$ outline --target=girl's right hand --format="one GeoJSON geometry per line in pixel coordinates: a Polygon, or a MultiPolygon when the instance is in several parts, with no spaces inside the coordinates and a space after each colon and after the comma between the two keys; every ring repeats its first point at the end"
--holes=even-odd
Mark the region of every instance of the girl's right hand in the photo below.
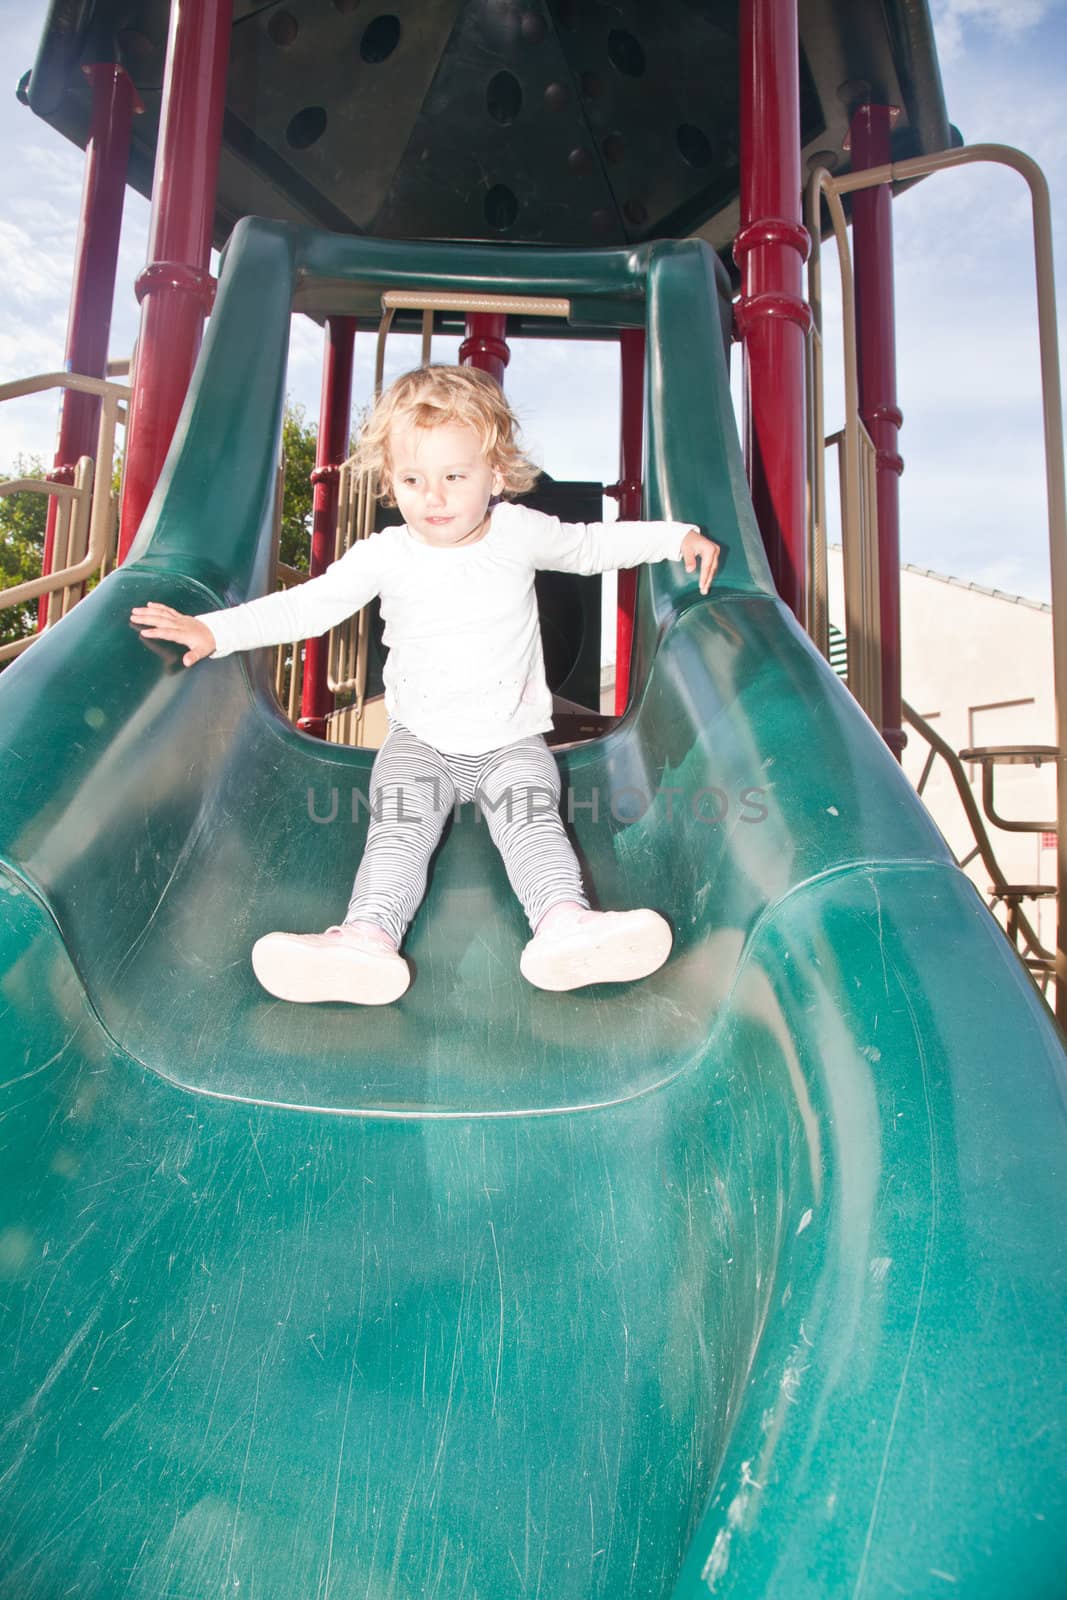
{"type": "Polygon", "coordinates": [[[187,668],[212,655],[216,648],[216,640],[206,624],[160,603],[150,602],[143,606],[134,607],[130,614],[130,622],[140,629],[142,638],[156,638],[178,643],[187,647],[181,663],[187,668]]]}

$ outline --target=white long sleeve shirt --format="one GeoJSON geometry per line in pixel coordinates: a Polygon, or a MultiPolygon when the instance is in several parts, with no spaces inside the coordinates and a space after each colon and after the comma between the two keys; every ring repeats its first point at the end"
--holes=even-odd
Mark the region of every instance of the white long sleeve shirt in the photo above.
{"type": "Polygon", "coordinates": [[[317,578],[237,607],[199,615],[216,640],[215,656],[319,636],[379,596],[389,654],[384,673],[386,713],[436,749],[456,754],[480,754],[552,728],[552,699],[545,676],[534,584],[535,571],[546,568],[588,575],[664,559],[679,559],[682,542],[692,523],[632,522],[573,524],[503,501],[493,509],[486,535],[474,544],[451,547],[430,546],[399,524],[358,543],[317,578]]]}

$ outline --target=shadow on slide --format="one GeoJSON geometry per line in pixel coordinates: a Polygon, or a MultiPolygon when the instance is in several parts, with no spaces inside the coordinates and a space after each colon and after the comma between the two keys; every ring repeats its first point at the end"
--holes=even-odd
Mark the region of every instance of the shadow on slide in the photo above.
{"type": "Polygon", "coordinates": [[[25,1600],[209,1600],[590,1600],[1063,1593],[1067,1140],[1063,1048],[1024,971],[863,715],[772,594],[744,485],[721,353],[710,256],[694,241],[600,254],[381,244],[251,221],[235,231],[197,377],[165,473],[131,558],[0,679],[0,941],[3,1391],[0,1466],[0,1595],[25,1600]],[[408,946],[417,979],[399,1005],[379,1010],[285,1006],[258,990],[247,953],[269,928],[317,929],[341,914],[365,829],[369,753],[314,742],[282,720],[256,657],[182,669],[176,647],[149,647],[126,623],[131,605],[152,598],[194,611],[264,591],[290,314],[294,303],[363,310],[385,287],[425,284],[570,296],[575,323],[648,323],[648,513],[699,519],[725,543],[725,563],[709,600],[669,564],[641,574],[633,708],[611,735],[561,756],[576,838],[604,904],[658,906],[676,929],[672,960],[646,983],[556,995],[530,990],[517,974],[525,930],[489,841],[468,807],[451,829],[408,946]]]}

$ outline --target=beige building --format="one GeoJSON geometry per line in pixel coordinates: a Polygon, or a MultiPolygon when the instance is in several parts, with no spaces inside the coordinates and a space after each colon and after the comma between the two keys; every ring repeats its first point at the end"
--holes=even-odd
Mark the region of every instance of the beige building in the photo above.
{"type": "MultiPolygon", "coordinates": [[[[1055,745],[1051,606],[906,564],[901,570],[902,680],[904,698],[954,749],[1025,744],[1055,745]]],[[[930,746],[910,728],[904,766],[956,856],[962,861],[974,849],[974,838],[946,763],[937,758],[923,781],[930,746]]],[[[998,765],[994,776],[996,810],[1005,819],[1043,820],[1052,826],[1056,813],[1054,765],[998,765]]],[[[1054,833],[1012,833],[987,822],[994,853],[1010,883],[1053,884],[1057,875],[1054,833]]],[[[1055,943],[1054,901],[1026,901],[1023,906],[1047,948],[1055,943]]],[[[843,629],[841,551],[837,546],[829,551],[831,620],[843,629]]],[[[973,861],[966,870],[987,899],[991,878],[980,860],[973,861]]],[[[965,768],[981,808],[981,771],[975,763],[965,768]]]]}

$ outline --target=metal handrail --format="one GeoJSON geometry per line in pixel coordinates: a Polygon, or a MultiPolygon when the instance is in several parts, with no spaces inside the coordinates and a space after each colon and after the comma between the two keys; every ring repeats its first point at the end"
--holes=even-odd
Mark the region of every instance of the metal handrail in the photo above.
{"type": "MultiPolygon", "coordinates": [[[[0,402],[58,388],[98,396],[102,401],[96,457],[82,456],[76,465],[74,484],[66,485],[42,479],[19,479],[0,484],[0,497],[29,491],[55,497],[62,507],[69,503],[70,513],[57,527],[56,551],[64,561],[85,545],[85,555],[40,577],[0,590],[0,608],[8,608],[59,590],[65,591],[59,608],[62,616],[72,607],[74,590],[106,564],[113,536],[111,488],[116,433],[121,405],[129,399],[129,386],[77,374],[52,372],[0,384],[0,402]]],[[[0,660],[6,660],[24,650],[36,635],[0,647],[0,660]]]]}
{"type": "MultiPolygon", "coordinates": [[[[365,607],[332,629],[329,636],[327,683],[331,694],[355,692],[355,715],[357,722],[362,714],[365,691],[369,644],[369,634],[365,622],[365,607]]],[[[367,538],[373,530],[373,499],[366,476],[354,484],[354,476],[350,465],[345,462],[340,472],[334,560],[338,560],[354,544],[367,538]]]]}
{"type": "MultiPolygon", "coordinates": [[[[7,608],[55,591],[76,585],[92,575],[106,553],[108,526],[106,518],[90,518],[90,535],[88,552],[78,561],[35,579],[27,580],[0,591],[0,607],[7,608]]],[[[0,485],[0,496],[26,492],[36,492],[73,503],[74,509],[83,500],[96,471],[92,457],[84,456],[79,459],[75,469],[75,482],[71,486],[51,484],[44,480],[16,480],[0,485]]]]}
{"type": "Polygon", "coordinates": [[[809,462],[815,465],[809,502],[809,559],[811,575],[808,627],[825,655],[829,649],[823,618],[827,616],[825,473],[821,462],[824,434],[820,223],[819,201],[825,198],[833,225],[841,278],[844,328],[845,418],[842,442],[841,496],[843,520],[842,540],[845,598],[845,630],[850,642],[847,686],[878,729],[882,723],[881,627],[876,519],[862,515],[866,501],[862,435],[866,434],[860,417],[853,273],[844,212],[829,169],[819,166],[812,171],[806,190],[806,218],[812,245],[808,266],[808,289],[813,321],[812,336],[808,343],[810,422],[809,462]]]}
{"type": "MultiPolygon", "coordinates": [[[[302,691],[303,665],[303,643],[276,645],[274,653],[274,688],[276,697],[291,722],[296,723],[299,716],[302,691]]],[[[307,581],[308,574],[281,561],[279,556],[283,515],[285,467],[284,458],[279,461],[276,474],[272,521],[271,564],[277,587],[288,588],[307,581]]]]}
{"type": "MultiPolygon", "coordinates": [[[[881,665],[880,594],[878,562],[877,449],[865,424],[858,416],[853,436],[845,428],[825,437],[825,448],[837,447],[841,527],[854,531],[850,537],[853,549],[862,551],[860,562],[852,561],[851,576],[854,581],[853,616],[858,610],[865,620],[865,634],[870,646],[856,675],[855,686],[846,663],[846,682],[874,721],[870,706],[881,708],[881,665]],[[845,472],[845,454],[858,449],[859,462],[858,487],[853,474],[845,472]],[[851,497],[858,493],[855,504],[851,497]]],[[[829,659],[829,611],[827,591],[825,505],[822,512],[821,542],[823,570],[821,602],[818,607],[826,629],[826,641],[821,653],[829,659]]],[[[846,572],[846,634],[849,590],[846,572]]],[[[809,590],[815,603],[815,584],[809,590]]],[[[821,488],[825,497],[825,475],[821,488]]],[[[844,563],[844,538],[841,552],[844,563]]]]}
{"type": "MultiPolygon", "coordinates": [[[[75,498],[57,515],[52,556],[54,569],[61,573],[74,567],[89,556],[91,549],[90,533],[93,480],[96,466],[90,457],[82,457],[76,465],[74,476],[75,498]]],[[[76,581],[62,587],[55,595],[55,605],[48,608],[48,620],[52,622],[67,614],[81,597],[82,585],[76,581]]],[[[112,523],[109,515],[106,527],[107,543],[111,543],[112,523]]]]}
{"type": "MultiPolygon", "coordinates": [[[[1028,185],[1031,202],[1041,376],[1053,624],[1053,654],[1057,751],[1057,945],[1055,958],[1056,1008],[1060,1022],[1067,1022],[1067,782],[1063,782],[1062,765],[1067,747],[1067,489],[1065,479],[1062,394],[1057,326],[1051,210],[1047,180],[1036,161],[1013,147],[996,144],[975,144],[833,177],[825,167],[815,167],[807,185],[806,214],[811,239],[814,276],[809,267],[809,293],[819,340],[811,340],[812,361],[821,362],[821,284],[819,274],[820,196],[826,199],[838,246],[844,285],[848,252],[840,196],[860,189],[910,181],[957,166],[989,162],[1016,171],[1028,185]]],[[[849,258],[845,299],[846,345],[846,430],[859,415],[855,397],[855,327],[849,258]]],[[[821,367],[818,384],[809,380],[809,392],[821,400],[821,367]]],[[[848,451],[847,470],[856,472],[856,453],[848,451]]],[[[819,414],[817,437],[821,437],[823,424],[819,414]]]]}
{"type": "Polygon", "coordinates": [[[61,371],[54,371],[8,382],[0,385],[0,402],[46,391],[53,388],[60,388],[97,396],[106,402],[111,399],[118,401],[128,400],[130,392],[129,385],[118,384],[108,379],[103,379],[61,371]]]}
{"type": "MultiPolygon", "coordinates": [[[[990,893],[994,900],[1017,900],[1020,896],[1020,887],[1009,882],[997,860],[990,837],[960,756],[913,707],[904,700],[902,708],[905,719],[931,747],[931,754],[917,788],[920,797],[935,754],[941,756],[948,768],[975,840],[976,850],[958,865],[965,866],[978,854],[989,875],[992,885],[990,893]]],[[[1044,946],[1029,920],[1016,903],[1014,910],[1014,921],[1023,939],[1023,954],[1029,953],[1042,970],[1055,971],[1055,954],[1044,946]]]]}
{"type": "Polygon", "coordinates": [[[571,302],[568,298],[463,292],[412,290],[389,290],[382,293],[381,302],[384,310],[391,312],[406,309],[432,313],[436,311],[461,311],[468,314],[487,313],[570,318],[571,302]]]}
{"type": "Polygon", "coordinates": [[[1058,747],[1043,745],[1015,745],[1007,746],[965,748],[959,752],[960,763],[974,763],[980,767],[982,776],[982,801],[986,816],[998,827],[1008,832],[1023,833],[1055,833],[1057,822],[1004,818],[997,812],[994,793],[994,770],[997,765],[1008,764],[1012,765],[1029,764],[1039,769],[1044,762],[1056,762],[1059,755],[1058,747]]]}

